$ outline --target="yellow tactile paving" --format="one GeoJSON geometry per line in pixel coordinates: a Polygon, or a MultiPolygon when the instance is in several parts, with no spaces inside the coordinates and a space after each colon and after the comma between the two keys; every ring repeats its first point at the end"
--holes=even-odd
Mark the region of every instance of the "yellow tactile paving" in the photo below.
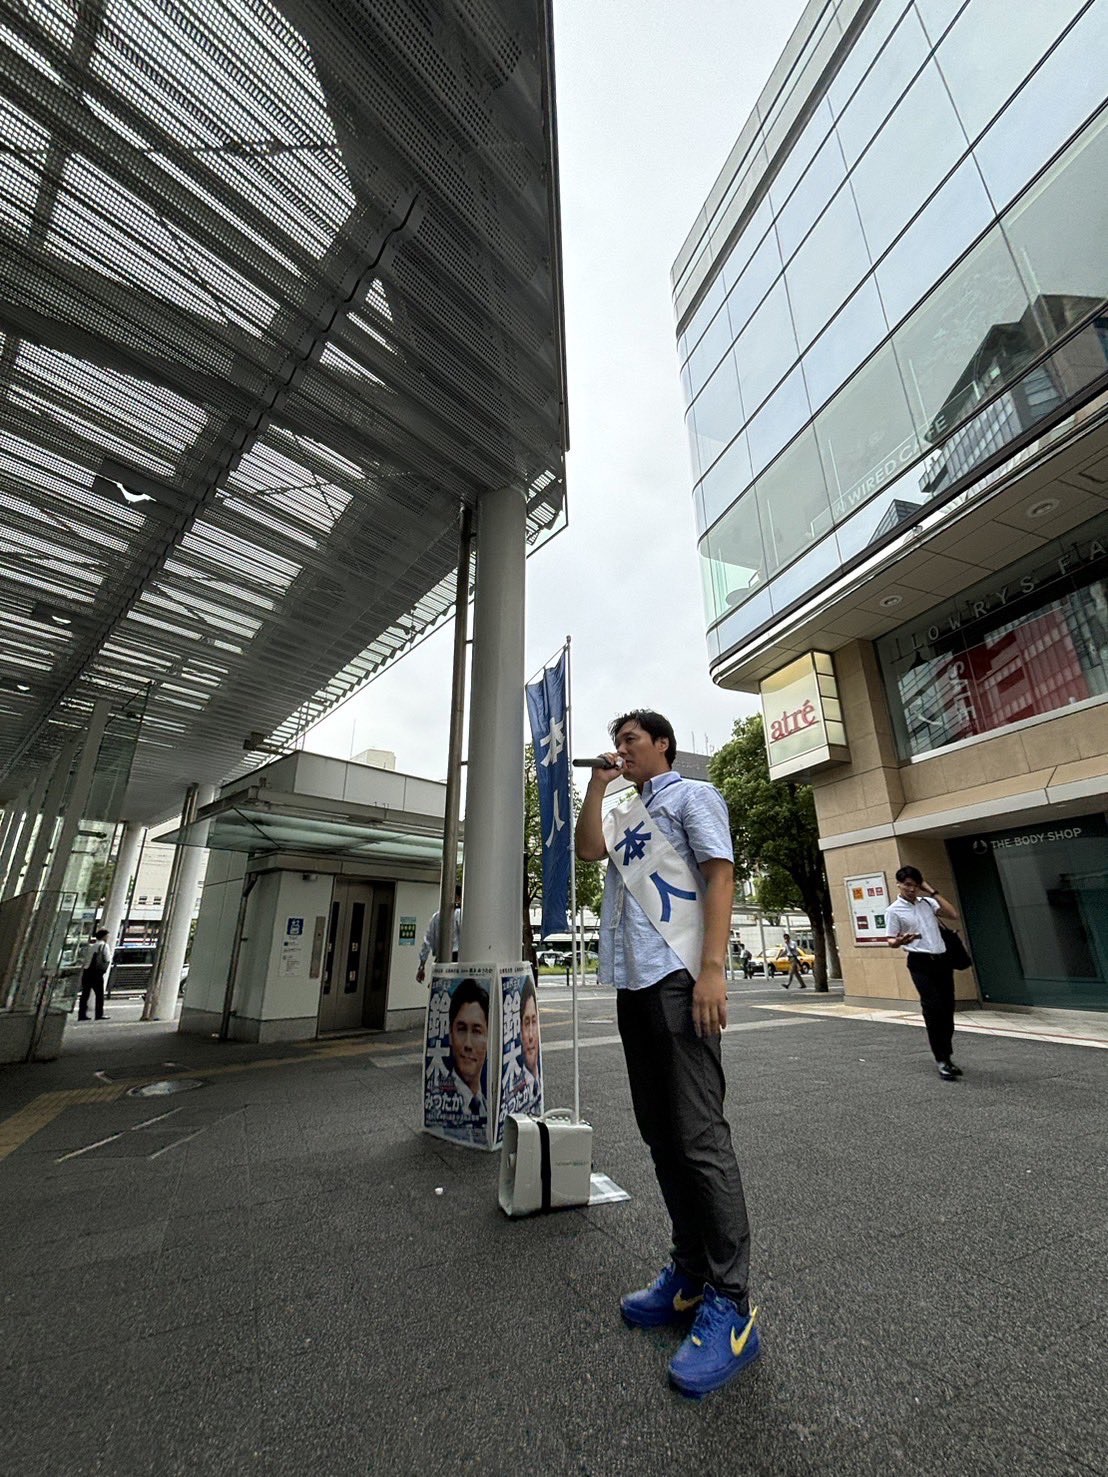
{"type": "Polygon", "coordinates": [[[45,1127],[69,1106],[112,1101],[124,1092],[126,1084],[113,1084],[105,1087],[65,1090],[41,1094],[24,1107],[0,1123],[0,1161],[45,1127]]]}
{"type": "MultiPolygon", "coordinates": [[[[158,1080],[158,1075],[148,1072],[134,1078],[125,1078],[109,1085],[92,1088],[62,1090],[41,1094],[30,1103],[0,1123],[0,1162],[70,1106],[113,1101],[139,1083],[158,1080]]],[[[313,1059],[334,1059],[411,1050],[411,1043],[354,1040],[318,1044],[302,1055],[269,1058],[168,1072],[164,1075],[176,1078],[205,1078],[300,1064],[313,1059]]]]}

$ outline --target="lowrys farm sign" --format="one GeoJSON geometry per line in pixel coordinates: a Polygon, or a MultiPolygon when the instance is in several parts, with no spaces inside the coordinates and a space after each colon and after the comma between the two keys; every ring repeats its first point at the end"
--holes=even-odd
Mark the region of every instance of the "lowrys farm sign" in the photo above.
{"type": "Polygon", "coordinates": [[[776,779],[829,764],[849,761],[849,756],[837,685],[831,655],[811,651],[764,680],[760,687],[766,746],[771,778],[776,779]]]}

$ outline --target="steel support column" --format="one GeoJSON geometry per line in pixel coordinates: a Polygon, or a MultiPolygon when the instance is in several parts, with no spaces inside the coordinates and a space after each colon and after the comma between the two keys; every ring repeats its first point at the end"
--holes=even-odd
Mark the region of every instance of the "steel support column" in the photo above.
{"type": "MultiPolygon", "coordinates": [[[[178,844],[160,932],[153,974],[142,1012],[142,1020],[172,1020],[175,1013],[180,980],[188,945],[193,906],[201,865],[205,854],[202,846],[178,844]]],[[[181,820],[182,831],[192,823],[198,810],[212,801],[216,787],[191,785],[187,792],[181,820]]]]}
{"type": "Polygon", "coordinates": [[[459,828],[463,733],[464,729],[470,574],[473,540],[473,519],[471,510],[466,506],[460,514],[459,556],[457,580],[450,722],[444,815],[443,863],[440,882],[439,937],[435,958],[438,962],[449,961],[452,949],[459,828]]]}
{"type": "Polygon", "coordinates": [[[465,857],[461,959],[468,962],[512,962],[520,960],[522,927],[524,782],[523,778],[524,722],[525,503],[519,490],[508,488],[481,496],[477,517],[477,552],[465,830],[465,857]]]}
{"type": "Polygon", "coordinates": [[[63,817],[71,768],[81,742],[82,734],[74,733],[61,747],[45,785],[45,791],[41,804],[41,820],[31,848],[22,885],[17,889],[21,892],[37,892],[53,843],[59,820],[63,817]]]}
{"type": "Polygon", "coordinates": [[[5,812],[2,830],[0,830],[0,890],[2,890],[13,855],[22,829],[29,812],[29,794],[26,788],[9,802],[5,812]]]}
{"type": "MultiPolygon", "coordinates": [[[[41,1016],[49,1003],[51,979],[59,960],[53,956],[53,939],[67,871],[95,773],[102,738],[111,710],[111,702],[105,698],[93,704],[83,735],[76,735],[62,750],[48,793],[40,840],[53,835],[53,814],[49,804],[51,792],[62,794],[60,823],[42,884],[38,903],[29,927],[14,998],[15,1007],[31,1005],[41,1016]],[[82,745],[67,796],[65,792],[73,752],[78,744],[82,745]]],[[[37,882],[33,856],[24,890],[31,890],[37,882]]]]}

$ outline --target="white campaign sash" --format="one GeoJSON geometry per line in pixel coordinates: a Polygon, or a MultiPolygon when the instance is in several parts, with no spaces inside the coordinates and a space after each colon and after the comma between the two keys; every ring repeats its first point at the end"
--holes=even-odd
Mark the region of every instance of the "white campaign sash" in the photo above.
{"type": "Polygon", "coordinates": [[[699,974],[703,945],[703,882],[662,833],[636,792],[630,798],[611,810],[603,820],[603,831],[610,861],[659,934],[695,979],[699,974]]]}

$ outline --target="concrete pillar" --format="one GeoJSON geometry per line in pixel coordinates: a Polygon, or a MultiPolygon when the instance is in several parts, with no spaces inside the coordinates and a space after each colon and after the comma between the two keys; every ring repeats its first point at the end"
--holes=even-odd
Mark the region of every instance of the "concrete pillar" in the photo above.
{"type": "MultiPolygon", "coordinates": [[[[203,846],[178,843],[159,936],[158,950],[142,1013],[142,1020],[172,1020],[175,1013],[181,974],[187,950],[193,903],[205,852],[203,846]]],[[[198,810],[211,802],[215,795],[215,786],[189,786],[182,813],[182,828],[190,824],[198,810]]]]}
{"type": "MultiPolygon", "coordinates": [[[[80,753],[60,818],[61,822],[42,884],[39,901],[29,927],[15,997],[16,1006],[31,1004],[38,1008],[49,980],[58,962],[52,955],[52,939],[66,873],[94,777],[102,738],[111,709],[109,699],[100,699],[93,705],[84,733],[76,735],[60,753],[57,768],[51,780],[44,809],[42,833],[50,837],[54,827],[49,801],[58,781],[63,797],[74,748],[80,743],[80,753]]],[[[24,890],[31,890],[36,880],[33,854],[24,890]]]]}
{"type": "Polygon", "coordinates": [[[117,946],[119,932],[130,891],[130,887],[145,830],[140,823],[131,821],[124,824],[111,885],[100,926],[108,930],[108,941],[113,949],[117,946]]]}
{"type": "Polygon", "coordinates": [[[525,502],[520,490],[505,489],[482,496],[478,508],[470,721],[465,820],[465,856],[461,960],[469,962],[514,962],[522,956],[523,824],[525,541],[525,502]]]}

